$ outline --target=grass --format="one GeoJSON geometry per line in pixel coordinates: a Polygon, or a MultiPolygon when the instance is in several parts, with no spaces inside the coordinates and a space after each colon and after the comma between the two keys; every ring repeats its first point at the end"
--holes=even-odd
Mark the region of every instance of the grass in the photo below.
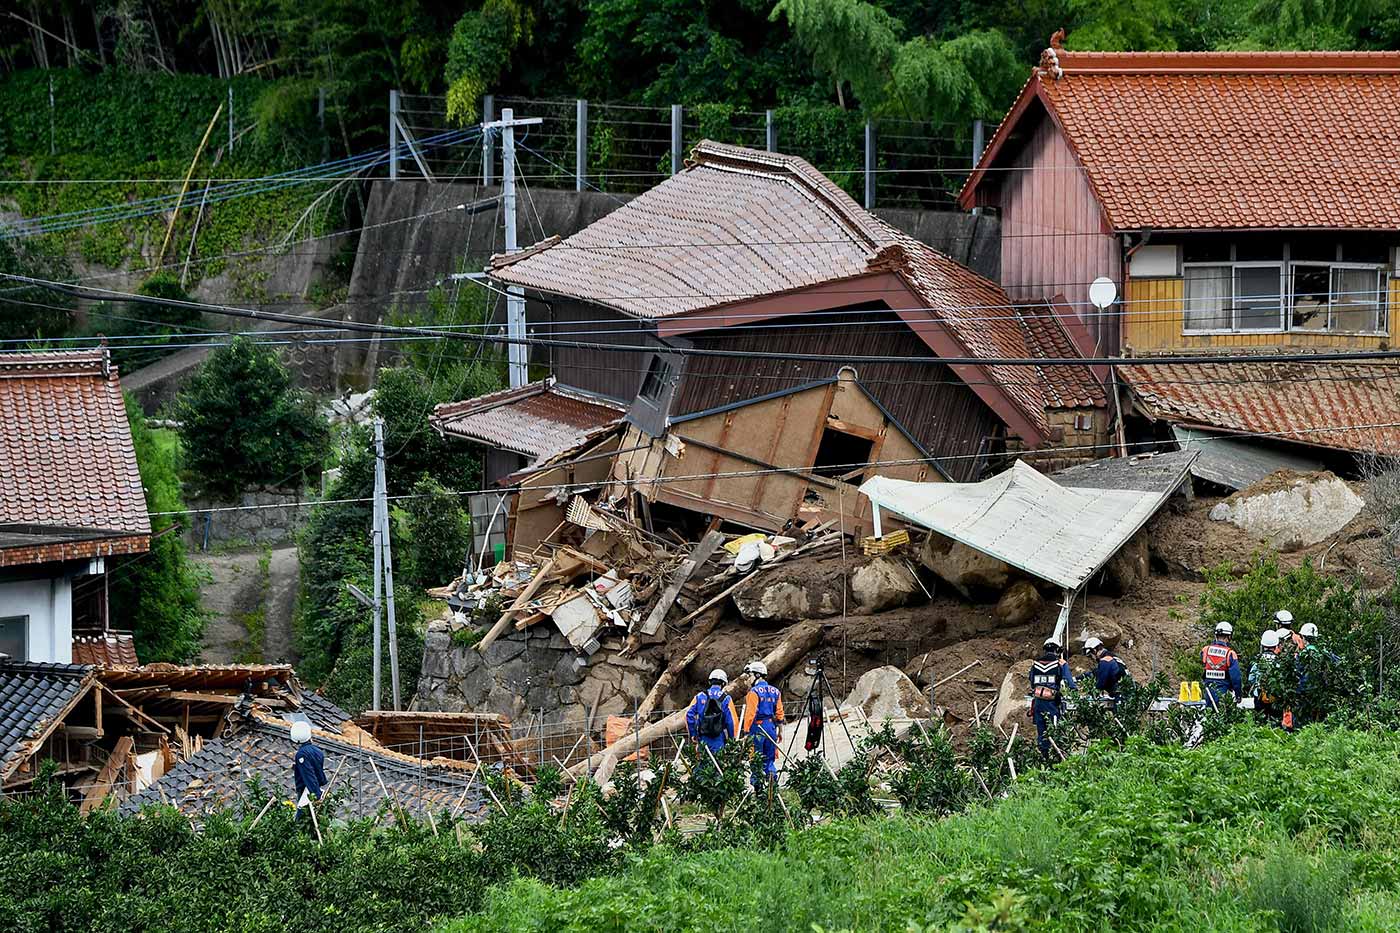
{"type": "MultiPolygon", "coordinates": [[[[236,614],[235,619],[246,631],[246,638],[234,659],[234,663],[243,664],[263,664],[267,629],[267,607],[264,601],[253,609],[245,612],[236,614]]],[[[270,578],[271,546],[265,546],[258,562],[259,587],[265,598],[270,578]]]]}
{"type": "Polygon", "coordinates": [[[1308,728],[1295,738],[1247,725],[1203,750],[1156,748],[1134,739],[1126,752],[1093,751],[1040,780],[1023,782],[1015,796],[939,821],[908,816],[839,822],[792,835],[776,850],[728,849],[680,855],[662,847],[636,859],[622,872],[565,889],[525,878],[491,889],[481,910],[442,927],[445,933],[517,930],[606,931],[891,930],[1199,930],[1316,933],[1333,930],[1400,928],[1400,901],[1393,893],[1400,876],[1400,737],[1308,728]]]}

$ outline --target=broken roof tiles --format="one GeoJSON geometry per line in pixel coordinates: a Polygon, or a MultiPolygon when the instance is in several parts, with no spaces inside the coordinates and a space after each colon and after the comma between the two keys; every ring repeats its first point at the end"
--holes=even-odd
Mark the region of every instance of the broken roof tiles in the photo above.
{"type": "Polygon", "coordinates": [[[72,639],[72,663],[108,667],[137,667],[139,663],[132,632],[100,631],[87,631],[75,630],[72,639]]]}
{"type": "Polygon", "coordinates": [[[93,668],[83,665],[5,661],[0,663],[0,777],[7,777],[31,752],[33,743],[47,735],[64,712],[83,695],[92,683],[93,668]]]}
{"type": "MultiPolygon", "coordinates": [[[[73,529],[98,529],[106,532],[104,543],[82,542],[91,553],[64,550],[60,558],[143,551],[148,549],[150,529],[144,494],[116,369],[109,365],[106,350],[0,353],[0,422],[21,427],[0,435],[0,523],[73,529]]],[[[52,559],[50,552],[40,548],[35,559],[52,559]]]]}
{"type": "MultiPolygon", "coordinates": [[[[250,782],[256,781],[283,801],[294,799],[292,761],[296,748],[285,725],[259,720],[233,735],[205,741],[201,750],[166,773],[159,781],[123,802],[119,810],[130,815],[145,806],[169,802],[189,816],[198,817],[233,806],[250,795],[250,782]]],[[[462,770],[441,767],[376,748],[360,748],[317,731],[313,740],[325,754],[325,770],[332,794],[342,800],[337,814],[351,819],[379,817],[397,807],[416,817],[457,809],[458,814],[473,815],[483,810],[481,782],[462,770]]],[[[266,801],[262,799],[251,802],[255,810],[266,801]]]]}
{"type": "Polygon", "coordinates": [[[1088,53],[1049,49],[961,194],[966,207],[1024,114],[1049,109],[1084,171],[1113,229],[1396,229],[1400,223],[1400,52],[1296,53],[1088,53]]]}
{"type": "Polygon", "coordinates": [[[552,377],[525,386],[503,390],[468,400],[437,405],[429,422],[444,434],[516,452],[537,461],[571,448],[598,431],[618,423],[626,409],[621,403],[575,389],[558,385],[552,377]]]}
{"type": "Polygon", "coordinates": [[[1135,394],[1140,406],[1152,417],[1187,426],[1214,428],[1229,432],[1263,435],[1313,446],[1365,453],[1400,454],[1400,364],[1383,362],[1270,363],[1242,359],[1229,364],[1193,363],[1188,358],[1177,362],[1120,366],[1120,372],[1135,394]]]}

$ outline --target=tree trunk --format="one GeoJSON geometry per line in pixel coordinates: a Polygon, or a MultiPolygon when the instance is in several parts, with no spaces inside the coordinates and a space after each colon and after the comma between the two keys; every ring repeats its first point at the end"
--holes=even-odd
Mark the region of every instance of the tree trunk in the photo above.
{"type": "MultiPolygon", "coordinates": [[[[680,710],[632,734],[619,738],[617,742],[568,770],[576,778],[593,772],[595,782],[601,785],[608,781],[615,768],[620,754],[686,729],[686,710],[680,710]]],[[[795,627],[780,644],[763,659],[769,670],[769,675],[774,681],[819,644],[822,636],[822,626],[815,622],[804,622],[795,627]]],[[[734,679],[724,692],[732,697],[738,694],[742,679],[734,679]]]]}
{"type": "Polygon", "coordinates": [[[667,695],[678,677],[698,656],[700,650],[709,634],[717,625],[723,613],[720,607],[713,608],[708,617],[694,627],[692,634],[695,638],[692,648],[684,655],[669,665],[636,710],[636,714],[639,718],[648,716],[667,695]]]}

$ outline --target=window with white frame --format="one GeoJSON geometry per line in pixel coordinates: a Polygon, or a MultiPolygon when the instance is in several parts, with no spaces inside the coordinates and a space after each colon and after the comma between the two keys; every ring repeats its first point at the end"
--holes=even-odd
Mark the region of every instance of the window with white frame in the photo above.
{"type": "Polygon", "coordinates": [[[1293,261],[1190,262],[1184,263],[1184,333],[1288,332],[1384,334],[1388,329],[1388,266],[1376,263],[1293,261]]]}

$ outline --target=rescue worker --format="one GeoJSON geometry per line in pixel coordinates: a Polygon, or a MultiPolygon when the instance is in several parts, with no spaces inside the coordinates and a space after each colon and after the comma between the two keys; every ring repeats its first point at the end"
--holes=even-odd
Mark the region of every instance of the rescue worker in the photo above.
{"type": "Polygon", "coordinates": [[[1037,733],[1037,743],[1043,759],[1049,761],[1051,746],[1047,731],[1051,723],[1057,720],[1061,712],[1062,693],[1066,686],[1071,690],[1076,688],[1075,681],[1057,640],[1053,636],[1045,640],[1042,655],[1032,662],[1029,674],[1032,698],[1032,714],[1037,733]]]}
{"type": "Polygon", "coordinates": [[[1278,610],[1274,617],[1277,628],[1281,650],[1290,647],[1299,651],[1303,650],[1307,644],[1304,637],[1293,630],[1294,618],[1290,610],[1278,610]]]}
{"type": "Polygon", "coordinates": [[[736,719],[732,702],[723,691],[729,680],[723,669],[715,669],[710,673],[708,687],[696,695],[686,714],[687,729],[691,738],[714,753],[720,752],[727,742],[737,737],[736,719]]]}
{"type": "Polygon", "coordinates": [[[762,770],[755,766],[753,777],[754,788],[758,790],[761,780],[776,778],[776,760],[781,724],[786,720],[780,690],[767,682],[767,668],[764,662],[756,660],[746,665],[745,674],[753,675],[753,683],[745,698],[741,735],[753,737],[755,752],[762,770]]]}
{"type": "Polygon", "coordinates": [[[1230,645],[1234,627],[1228,622],[1219,622],[1215,628],[1215,640],[1203,647],[1201,653],[1206,687],[1210,692],[1214,704],[1219,705],[1228,695],[1233,701],[1241,698],[1242,680],[1238,655],[1230,645]]]}
{"type": "Polygon", "coordinates": [[[301,820],[303,807],[313,805],[320,800],[322,790],[327,781],[324,769],[324,752],[312,742],[311,726],[306,720],[298,720],[291,725],[290,735],[292,742],[298,746],[294,755],[293,775],[296,798],[296,819],[301,820]]]}
{"type": "Polygon", "coordinates": [[[1255,699],[1255,710],[1262,718],[1270,720],[1275,719],[1274,700],[1265,683],[1277,662],[1279,651],[1279,640],[1277,630],[1270,629],[1262,633],[1260,644],[1260,653],[1251,666],[1248,678],[1251,696],[1255,699]]]}
{"type": "Polygon", "coordinates": [[[1112,709],[1116,704],[1121,684],[1123,679],[1130,676],[1125,664],[1119,659],[1112,655],[1098,637],[1091,637],[1085,641],[1084,653],[1096,663],[1094,672],[1096,687],[1108,697],[1107,704],[1112,709]]]}

